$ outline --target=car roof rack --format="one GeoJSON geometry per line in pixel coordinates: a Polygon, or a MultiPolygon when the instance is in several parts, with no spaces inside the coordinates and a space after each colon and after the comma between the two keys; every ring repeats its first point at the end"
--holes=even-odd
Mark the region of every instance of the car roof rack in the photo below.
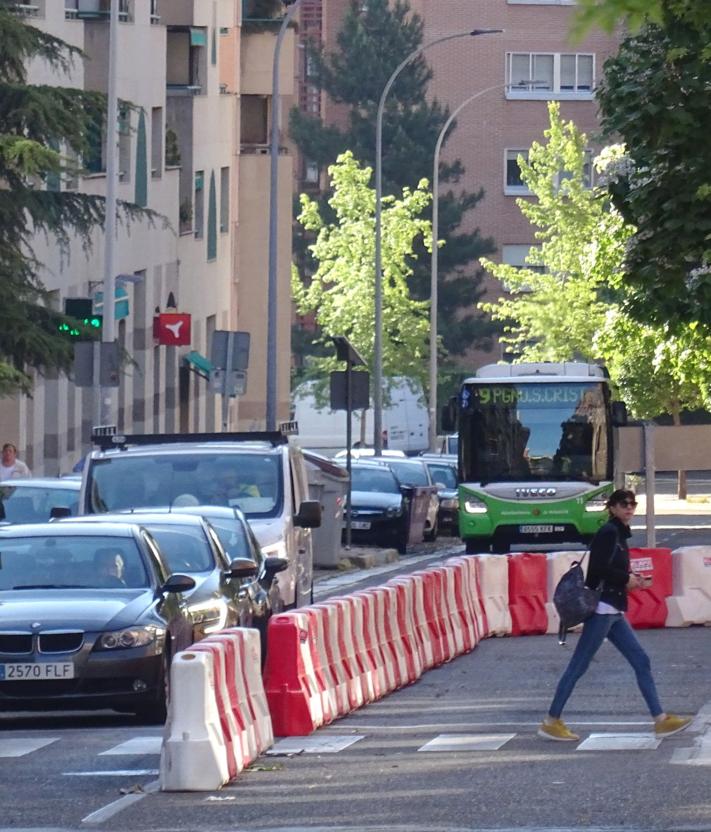
{"type": "Polygon", "coordinates": [[[278,431],[227,432],[215,433],[175,433],[153,434],[133,434],[113,433],[102,427],[93,429],[90,440],[103,451],[113,449],[124,450],[129,447],[158,444],[222,442],[260,442],[267,443],[274,447],[288,444],[288,437],[278,431]]]}

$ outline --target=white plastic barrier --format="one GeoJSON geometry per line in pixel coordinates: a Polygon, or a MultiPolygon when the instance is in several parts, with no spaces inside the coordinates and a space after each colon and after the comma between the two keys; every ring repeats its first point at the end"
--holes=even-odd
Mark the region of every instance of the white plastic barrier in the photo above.
{"type": "Polygon", "coordinates": [[[684,627],[696,624],[711,626],[711,546],[691,546],[678,548],[672,552],[673,596],[666,598],[668,611],[666,622],[666,627],[684,627]]]}
{"type": "Polygon", "coordinates": [[[273,743],[272,729],[260,672],[261,664],[260,638],[257,630],[233,629],[212,636],[175,655],[171,669],[171,696],[167,723],[161,751],[160,772],[160,789],[166,791],[210,791],[218,789],[236,777],[241,770],[273,743]]]}
{"type": "MultiPolygon", "coordinates": [[[[558,614],[553,603],[553,595],[556,587],[561,578],[570,568],[575,561],[580,562],[581,558],[585,555],[585,559],[582,570],[587,571],[588,557],[583,550],[569,552],[565,551],[554,552],[547,554],[547,596],[546,609],[548,621],[547,633],[558,633],[560,621],[558,614]]],[[[579,625],[576,629],[580,629],[582,625],[579,625]]]]}
{"type": "Polygon", "coordinates": [[[508,570],[508,560],[506,556],[481,554],[472,556],[476,561],[478,567],[480,598],[483,605],[486,619],[487,630],[481,637],[510,635],[512,630],[511,614],[509,609],[508,570]]]}

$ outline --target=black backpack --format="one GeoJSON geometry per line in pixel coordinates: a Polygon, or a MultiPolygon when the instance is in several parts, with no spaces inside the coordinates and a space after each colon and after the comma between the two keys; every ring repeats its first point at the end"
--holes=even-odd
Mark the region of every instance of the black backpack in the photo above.
{"type": "Polygon", "coordinates": [[[587,553],[578,561],[574,561],[568,571],[561,577],[554,591],[553,602],[560,619],[558,638],[560,646],[565,644],[568,630],[583,622],[593,614],[599,602],[602,588],[592,589],[586,586],[582,563],[587,553]]]}

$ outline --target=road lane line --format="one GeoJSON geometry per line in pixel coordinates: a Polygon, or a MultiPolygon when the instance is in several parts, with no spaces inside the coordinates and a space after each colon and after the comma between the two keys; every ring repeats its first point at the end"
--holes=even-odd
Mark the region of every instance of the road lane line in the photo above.
{"type": "Polygon", "coordinates": [[[135,793],[127,794],[86,816],[81,822],[87,826],[96,825],[104,822],[130,806],[141,800],[149,794],[157,791],[159,787],[159,781],[155,780],[141,787],[143,791],[135,793]]]}
{"type": "Polygon", "coordinates": [[[160,754],[161,750],[162,740],[162,736],[148,736],[144,737],[136,737],[101,752],[99,756],[118,755],[135,755],[160,754]]]}
{"type": "Polygon", "coordinates": [[[155,776],[159,774],[159,769],[126,769],[124,770],[112,770],[90,771],[67,772],[63,772],[63,776],[93,777],[112,776],[114,777],[119,776],[155,776]]]}

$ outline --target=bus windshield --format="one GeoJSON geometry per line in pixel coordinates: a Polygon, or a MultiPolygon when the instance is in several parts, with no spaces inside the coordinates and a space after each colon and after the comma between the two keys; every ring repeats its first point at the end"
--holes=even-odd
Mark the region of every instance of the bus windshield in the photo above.
{"type": "Polygon", "coordinates": [[[550,481],[573,480],[596,483],[612,478],[611,430],[609,416],[609,398],[606,384],[598,382],[551,382],[543,383],[483,381],[464,385],[460,400],[461,481],[488,483],[500,481],[550,481]]]}

